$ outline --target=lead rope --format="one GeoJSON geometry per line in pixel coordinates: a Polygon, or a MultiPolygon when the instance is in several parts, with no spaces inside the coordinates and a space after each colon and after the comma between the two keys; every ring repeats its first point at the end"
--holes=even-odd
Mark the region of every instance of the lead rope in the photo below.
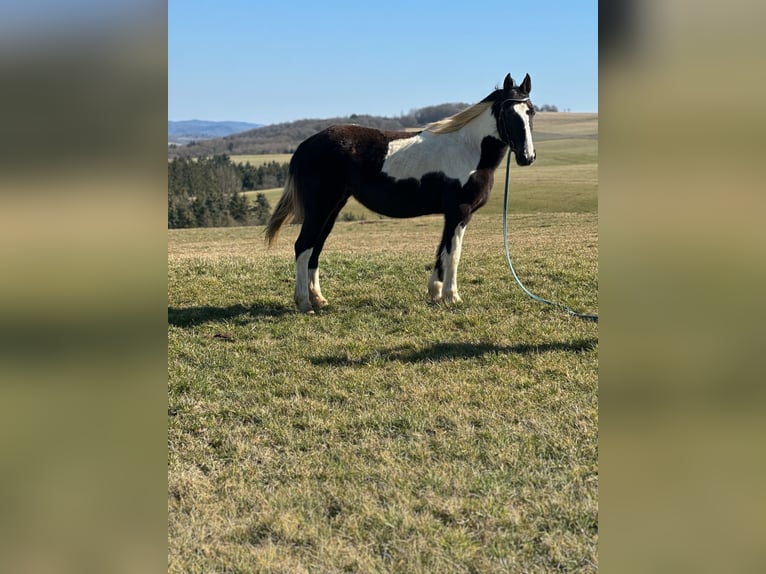
{"type": "Polygon", "coordinates": [[[511,150],[509,149],[508,153],[506,171],[504,198],[503,227],[503,235],[506,258],[510,269],[514,278],[523,291],[530,297],[538,302],[550,305],[561,309],[572,315],[582,319],[598,323],[598,315],[591,314],[579,313],[562,304],[550,301],[540,297],[529,291],[523,284],[519,278],[515,270],[510,256],[507,232],[508,203],[510,172],[511,150]]]}

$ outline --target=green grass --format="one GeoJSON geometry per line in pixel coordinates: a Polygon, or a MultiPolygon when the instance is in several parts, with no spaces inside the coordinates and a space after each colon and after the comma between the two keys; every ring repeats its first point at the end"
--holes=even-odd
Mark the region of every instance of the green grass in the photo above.
{"type": "MultiPolygon", "coordinates": [[[[503,258],[499,193],[468,225],[459,273],[462,306],[449,307],[428,302],[426,284],[441,231],[441,217],[338,222],[322,254],[322,286],[331,306],[311,317],[293,311],[293,243],[298,226],[287,226],[275,247],[266,251],[261,227],[169,231],[168,386],[168,568],[170,572],[596,572],[598,521],[597,327],[531,301],[514,284],[503,258]]],[[[538,181],[540,209],[510,215],[510,243],[518,273],[532,291],[582,310],[598,312],[598,238],[595,206],[594,150],[583,143],[559,151],[579,155],[581,162],[568,166],[550,155],[531,168],[516,168],[512,173],[552,170],[538,181]],[[584,169],[589,186],[571,213],[552,212],[584,169]]]]}
{"type": "Polygon", "coordinates": [[[292,154],[286,153],[288,154],[264,154],[234,155],[230,156],[232,162],[237,163],[241,163],[243,164],[248,162],[255,167],[257,167],[275,161],[278,163],[289,163],[292,154]]]}
{"type": "Polygon", "coordinates": [[[270,204],[273,209],[277,204],[283,192],[283,188],[273,188],[269,189],[265,189],[252,191],[243,192],[245,196],[249,198],[253,202],[258,194],[263,193],[266,197],[270,204]]]}

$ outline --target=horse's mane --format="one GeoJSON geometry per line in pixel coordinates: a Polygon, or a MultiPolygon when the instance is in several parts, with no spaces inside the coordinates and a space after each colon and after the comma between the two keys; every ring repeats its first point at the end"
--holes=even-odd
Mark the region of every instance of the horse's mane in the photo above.
{"type": "Polygon", "coordinates": [[[492,105],[492,101],[483,101],[464,109],[457,113],[449,117],[427,124],[424,129],[436,134],[445,134],[457,131],[476,118],[480,115],[492,105]]]}

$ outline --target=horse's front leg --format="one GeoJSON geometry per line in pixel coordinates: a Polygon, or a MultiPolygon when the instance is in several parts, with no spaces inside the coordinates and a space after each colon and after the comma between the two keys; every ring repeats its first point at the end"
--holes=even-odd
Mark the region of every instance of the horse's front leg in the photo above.
{"type": "Polygon", "coordinates": [[[463,302],[458,292],[457,271],[461,255],[463,238],[465,231],[467,220],[455,220],[448,217],[445,221],[445,225],[441,242],[437,251],[437,258],[428,285],[429,294],[433,302],[443,301],[448,304],[455,304],[463,302]]]}
{"type": "Polygon", "coordinates": [[[444,302],[450,304],[463,302],[458,292],[457,272],[462,249],[462,242],[465,230],[465,225],[461,222],[455,228],[449,246],[449,250],[442,254],[442,261],[444,268],[444,276],[442,298],[444,302]]]}
{"type": "Polygon", "coordinates": [[[432,271],[428,284],[428,290],[431,300],[435,303],[440,302],[442,298],[443,280],[443,272],[441,268],[440,259],[439,255],[437,255],[437,260],[432,271]]]}

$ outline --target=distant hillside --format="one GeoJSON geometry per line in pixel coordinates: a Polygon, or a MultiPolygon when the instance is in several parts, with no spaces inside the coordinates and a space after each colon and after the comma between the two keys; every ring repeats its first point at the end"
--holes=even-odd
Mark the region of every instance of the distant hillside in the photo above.
{"type": "Polygon", "coordinates": [[[394,131],[421,127],[426,124],[456,113],[469,105],[464,103],[449,103],[416,109],[405,115],[393,118],[377,116],[353,114],[349,116],[324,119],[307,119],[265,126],[233,135],[202,141],[197,141],[181,146],[169,146],[168,151],[169,158],[208,156],[224,153],[231,155],[292,153],[304,139],[333,124],[352,123],[380,129],[394,131]]]}
{"type": "Polygon", "coordinates": [[[168,142],[178,144],[186,144],[193,141],[220,138],[234,134],[258,128],[262,125],[246,122],[226,121],[183,120],[185,121],[168,121],[168,142]]]}

